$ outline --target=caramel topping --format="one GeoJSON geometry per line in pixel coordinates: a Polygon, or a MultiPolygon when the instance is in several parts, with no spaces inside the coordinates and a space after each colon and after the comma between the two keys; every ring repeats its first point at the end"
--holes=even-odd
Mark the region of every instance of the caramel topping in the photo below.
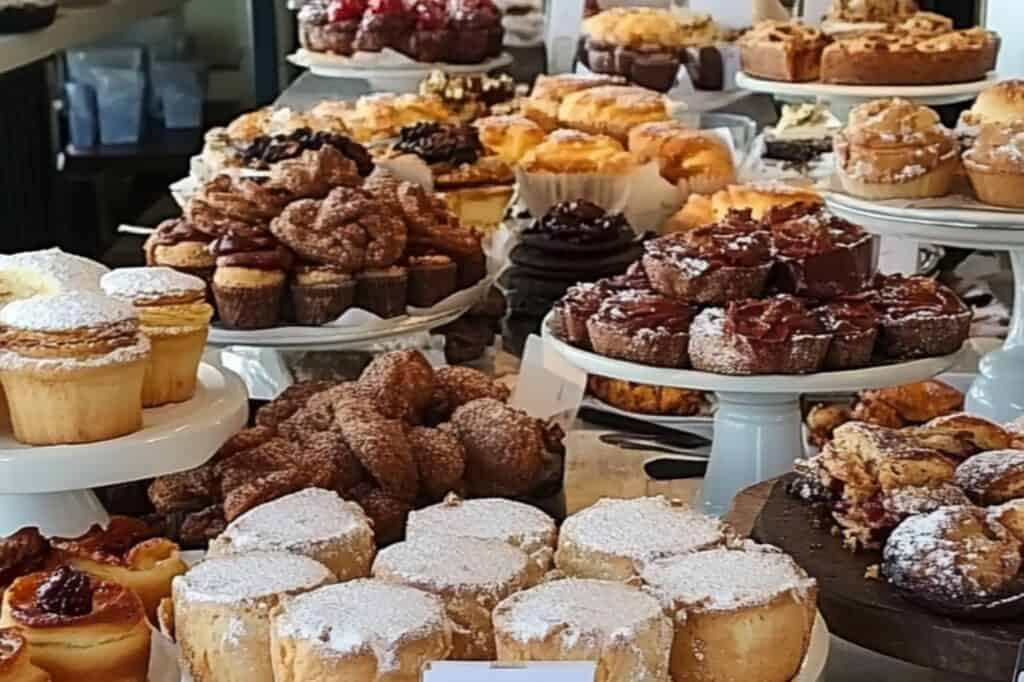
{"type": "Polygon", "coordinates": [[[921,313],[928,313],[940,315],[957,315],[968,311],[967,307],[954,292],[931,278],[914,276],[889,275],[877,277],[878,290],[874,294],[874,301],[879,310],[889,317],[902,318],[921,313]]]}
{"type": "Polygon", "coordinates": [[[837,334],[853,334],[873,330],[879,325],[879,317],[873,306],[866,302],[841,301],[830,303],[815,310],[828,330],[837,334]]]}
{"type": "Polygon", "coordinates": [[[731,303],[726,310],[725,329],[728,334],[737,334],[770,343],[783,343],[798,335],[815,335],[824,334],[825,330],[820,320],[812,314],[800,300],[790,296],[778,296],[770,299],[744,301],[731,303]]]}
{"type": "Polygon", "coordinates": [[[55,549],[77,557],[90,559],[99,563],[124,566],[130,566],[133,550],[146,541],[156,537],[156,532],[141,520],[128,517],[113,517],[107,529],[95,526],[84,535],[76,539],[67,539],[55,538],[50,542],[55,549]]]}
{"type": "Polygon", "coordinates": [[[7,329],[0,333],[0,346],[21,356],[40,359],[51,358],[82,359],[106,355],[120,349],[127,349],[138,345],[140,340],[137,321],[133,320],[100,327],[95,327],[64,332],[58,331],[38,331],[7,329]]]}

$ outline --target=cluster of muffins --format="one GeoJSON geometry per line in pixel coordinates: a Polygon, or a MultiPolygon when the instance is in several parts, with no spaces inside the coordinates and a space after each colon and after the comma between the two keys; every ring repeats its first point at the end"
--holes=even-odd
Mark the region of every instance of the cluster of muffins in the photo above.
{"type": "Polygon", "coordinates": [[[859,227],[833,216],[819,206],[798,204],[771,210],[762,221],[753,220],[749,212],[731,212],[724,221],[646,242],[644,257],[623,276],[572,287],[552,311],[552,331],[565,341],[607,356],[654,366],[685,368],[724,374],[798,374],[863,367],[872,363],[949,354],[958,350],[967,337],[972,313],[952,291],[928,278],[874,275],[871,237],[859,227]]]}
{"type": "Polygon", "coordinates": [[[501,54],[504,37],[501,12],[491,0],[348,0],[311,0],[303,5],[298,15],[300,40],[304,48],[312,51],[347,56],[357,53],[378,53],[385,49],[395,50],[416,61],[431,63],[477,64],[501,54]]]}
{"type": "Polygon", "coordinates": [[[141,428],[143,408],[190,400],[196,390],[198,368],[213,311],[206,301],[206,285],[201,279],[166,268],[127,268],[110,272],[97,263],[54,250],[6,256],[0,266],[9,289],[6,304],[0,311],[0,375],[16,439],[27,444],[42,445],[94,442],[129,434],[141,428]]]}

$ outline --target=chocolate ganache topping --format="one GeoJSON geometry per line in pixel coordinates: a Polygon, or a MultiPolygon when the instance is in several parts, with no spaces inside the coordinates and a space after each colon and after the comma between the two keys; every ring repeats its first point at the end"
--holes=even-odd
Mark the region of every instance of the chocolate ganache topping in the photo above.
{"type": "Polygon", "coordinates": [[[867,241],[870,237],[859,227],[830,213],[822,206],[804,203],[799,203],[788,206],[772,208],[765,217],[764,222],[771,231],[775,248],[781,257],[800,258],[827,253],[843,246],[849,246],[867,241]]]}
{"type": "Polygon", "coordinates": [[[402,128],[399,134],[399,139],[394,146],[394,151],[415,154],[428,164],[447,163],[454,165],[473,164],[485,153],[476,130],[473,126],[453,124],[444,124],[432,122],[421,122],[402,128]]]}
{"type": "Polygon", "coordinates": [[[918,276],[907,277],[902,275],[879,275],[875,282],[877,289],[873,292],[872,299],[877,309],[883,314],[892,318],[902,318],[924,313],[935,315],[958,315],[969,311],[962,300],[951,290],[931,278],[918,276]]]}
{"type": "Polygon", "coordinates": [[[676,334],[688,332],[694,317],[694,311],[691,307],[672,299],[657,294],[640,291],[627,291],[617,293],[604,300],[595,316],[598,321],[610,324],[630,333],[635,333],[647,330],[676,334]]]}
{"type": "Polygon", "coordinates": [[[804,335],[818,335],[826,333],[822,323],[798,298],[783,295],[767,299],[751,299],[744,301],[730,303],[726,310],[726,316],[724,324],[726,333],[740,335],[768,343],[783,343],[795,336],[804,335]]]}
{"type": "Polygon", "coordinates": [[[756,223],[723,222],[709,225],[684,233],[668,235],[645,243],[645,249],[650,256],[667,259],[682,268],[699,260],[701,272],[717,267],[755,267],[769,262],[771,257],[771,240],[769,234],[756,223]]]}
{"type": "Polygon", "coordinates": [[[91,613],[93,604],[93,589],[89,575],[66,566],[57,569],[37,588],[36,599],[41,610],[47,613],[62,616],[79,617],[91,613]]]}
{"type": "Polygon", "coordinates": [[[862,333],[876,328],[880,322],[878,313],[870,303],[863,301],[836,301],[820,307],[815,310],[828,331],[841,335],[862,333]]]}
{"type": "Polygon", "coordinates": [[[268,233],[244,233],[230,232],[210,243],[209,251],[217,258],[217,265],[221,267],[240,267],[267,270],[288,270],[294,259],[293,254],[268,233]]]}
{"type": "Polygon", "coordinates": [[[306,151],[317,151],[326,146],[333,147],[356,164],[359,175],[366,177],[372,172],[375,166],[371,156],[364,146],[346,136],[328,131],[314,131],[309,128],[300,128],[287,134],[257,137],[242,150],[242,158],[247,166],[255,168],[266,168],[278,162],[299,157],[306,151]]]}
{"type": "Polygon", "coordinates": [[[633,230],[626,219],[621,213],[608,213],[598,205],[585,200],[559,202],[549,209],[547,213],[524,233],[529,234],[545,235],[561,241],[577,244],[594,244],[612,241],[633,230]]]}

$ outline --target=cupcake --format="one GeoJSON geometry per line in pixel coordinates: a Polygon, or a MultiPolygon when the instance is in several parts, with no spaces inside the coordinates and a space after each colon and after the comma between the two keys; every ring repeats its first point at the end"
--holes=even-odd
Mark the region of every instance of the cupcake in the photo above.
{"type": "Polygon", "coordinates": [[[28,32],[45,28],[53,23],[57,14],[57,0],[6,0],[0,3],[0,34],[28,32]]]}
{"type": "Polygon", "coordinates": [[[1011,123],[991,123],[981,125],[976,142],[964,157],[964,165],[972,185],[980,200],[989,204],[1024,210],[1024,120],[1011,123]]]}
{"type": "Polygon", "coordinates": [[[881,318],[879,350],[889,358],[903,360],[951,354],[959,350],[968,337],[972,318],[972,311],[952,290],[932,279],[920,276],[878,275],[875,282],[876,289],[866,293],[864,297],[873,304],[881,318]]]}
{"type": "Polygon", "coordinates": [[[694,319],[695,309],[680,301],[656,294],[639,291],[625,291],[605,299],[587,324],[589,338],[595,352],[610,357],[659,367],[684,368],[690,365],[688,348],[690,326],[694,319]]]}
{"type": "Polygon", "coordinates": [[[453,37],[448,25],[449,19],[445,0],[418,0],[410,8],[413,19],[413,25],[402,50],[406,55],[419,62],[445,62],[446,55],[452,44],[453,37]]]}
{"type": "Polygon", "coordinates": [[[457,266],[449,257],[441,255],[426,255],[408,257],[408,305],[416,307],[427,308],[435,305],[449,296],[456,290],[458,283],[458,273],[457,266]]]}
{"type": "Polygon", "coordinates": [[[140,330],[149,339],[152,349],[147,362],[142,397],[144,407],[154,407],[169,403],[183,402],[192,398],[196,389],[198,366],[204,350],[213,309],[206,301],[206,284],[202,279],[164,267],[118,269],[108,274],[101,281],[102,288],[109,296],[133,304],[139,319],[140,330]]]}
{"type": "Polygon", "coordinates": [[[0,380],[8,400],[15,438],[33,446],[94,442],[113,438],[137,431],[142,426],[142,389],[151,342],[140,332],[137,316],[131,304],[91,292],[74,292],[17,301],[0,309],[0,324],[4,330],[0,340],[0,380]]]}
{"type": "Polygon", "coordinates": [[[354,44],[361,20],[366,9],[366,0],[337,0],[327,3],[322,0],[315,0],[304,4],[298,15],[300,41],[303,47],[313,51],[350,56],[355,52],[354,44]]]}
{"type": "Polygon", "coordinates": [[[144,247],[147,266],[165,266],[200,278],[210,286],[217,261],[208,248],[213,238],[198,230],[186,218],[178,218],[165,221],[158,226],[155,232],[148,237],[144,247]]]}
{"type": "Polygon", "coordinates": [[[261,329],[276,326],[279,320],[288,271],[293,259],[292,254],[268,234],[255,232],[243,234],[229,233],[210,244],[210,251],[216,258],[216,270],[214,274],[212,288],[221,324],[230,329],[261,329]]]}
{"type": "Polygon", "coordinates": [[[412,26],[412,17],[402,0],[370,0],[361,21],[355,39],[354,46],[357,51],[379,52],[386,48],[394,48],[401,45],[412,26]]]}
{"type": "Polygon", "coordinates": [[[355,299],[356,282],[352,276],[333,266],[327,265],[304,264],[296,267],[290,289],[295,321],[301,325],[320,326],[337,319],[352,306],[355,299]]]}
{"type": "Polygon", "coordinates": [[[397,266],[387,268],[366,270],[356,275],[356,306],[385,319],[393,318],[406,314],[408,281],[408,269],[397,266]]]}
{"type": "Polygon", "coordinates": [[[878,338],[880,320],[877,312],[871,304],[855,297],[847,301],[837,301],[826,304],[814,310],[827,331],[833,335],[824,366],[825,370],[844,370],[870,366],[875,344],[878,338]]]}
{"type": "Polygon", "coordinates": [[[448,61],[458,64],[473,64],[501,54],[503,44],[504,32],[501,13],[491,0],[451,0],[451,12],[449,24],[455,36],[448,52],[448,61]]]}

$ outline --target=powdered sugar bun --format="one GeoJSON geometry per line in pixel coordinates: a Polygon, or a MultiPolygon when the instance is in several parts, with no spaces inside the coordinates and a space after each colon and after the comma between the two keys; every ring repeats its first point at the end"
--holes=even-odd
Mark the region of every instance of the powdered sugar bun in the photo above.
{"type": "Polygon", "coordinates": [[[494,613],[494,623],[499,661],[531,661],[592,660],[597,662],[596,682],[663,682],[668,679],[668,666],[672,637],[672,625],[656,599],[624,583],[572,578],[548,582],[510,597],[498,605],[494,613]]]}
{"type": "Polygon", "coordinates": [[[332,682],[339,680],[418,682],[423,670],[429,662],[447,658],[451,647],[451,627],[437,598],[414,588],[371,580],[360,579],[320,589],[287,602],[273,617],[271,656],[273,660],[275,679],[280,682],[332,682]]]}
{"type": "Polygon", "coordinates": [[[408,585],[436,595],[444,602],[447,613],[454,626],[452,658],[458,660],[494,660],[495,650],[492,622],[492,610],[501,600],[529,586],[531,579],[531,561],[522,550],[500,541],[452,536],[435,536],[426,536],[393,545],[382,550],[374,563],[373,574],[376,579],[408,585]]]}
{"type": "Polygon", "coordinates": [[[196,298],[201,298],[205,294],[206,284],[202,279],[167,267],[135,267],[118,269],[104,275],[99,282],[103,290],[109,296],[139,304],[144,304],[166,298],[177,298],[191,295],[196,298]]]}
{"type": "Polygon", "coordinates": [[[0,324],[19,330],[47,332],[64,332],[112,325],[137,319],[134,309],[130,303],[116,300],[99,293],[83,291],[62,293],[49,297],[36,297],[10,303],[0,311],[0,324]]]}
{"type": "Polygon", "coordinates": [[[1024,450],[997,450],[978,454],[968,459],[957,467],[954,479],[955,484],[962,488],[976,503],[986,505],[1000,504],[1013,499],[1024,497],[1024,450]]]}
{"type": "Polygon", "coordinates": [[[358,504],[342,500],[335,492],[319,489],[306,489],[254,508],[233,521],[221,535],[210,543],[208,554],[212,557],[255,552],[285,552],[309,557],[328,567],[340,581],[368,576],[376,549],[371,522],[358,504]]]}
{"type": "Polygon", "coordinates": [[[594,505],[571,516],[562,525],[555,562],[559,569],[572,576],[610,580],[627,580],[637,574],[639,563],[658,558],[687,553],[723,544],[726,539],[726,527],[716,520],[701,514],[684,504],[660,496],[625,500],[604,498],[594,505]]]}

